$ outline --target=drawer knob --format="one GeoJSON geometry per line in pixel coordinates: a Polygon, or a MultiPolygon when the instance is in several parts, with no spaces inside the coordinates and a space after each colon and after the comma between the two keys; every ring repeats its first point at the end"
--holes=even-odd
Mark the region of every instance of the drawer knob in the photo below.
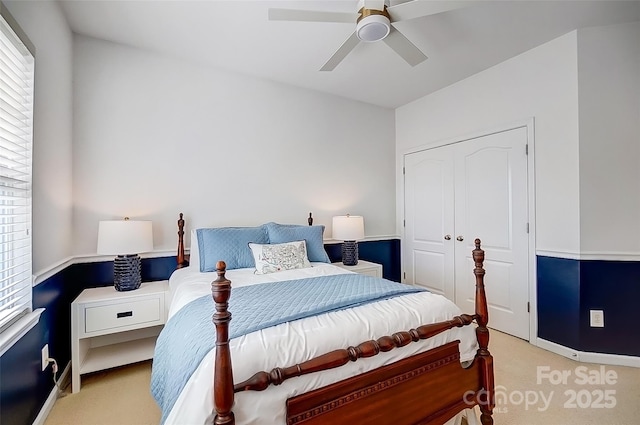
{"type": "Polygon", "coordinates": [[[128,312],[123,312],[117,313],[117,318],[131,317],[133,316],[133,312],[131,311],[126,311],[128,312]]]}

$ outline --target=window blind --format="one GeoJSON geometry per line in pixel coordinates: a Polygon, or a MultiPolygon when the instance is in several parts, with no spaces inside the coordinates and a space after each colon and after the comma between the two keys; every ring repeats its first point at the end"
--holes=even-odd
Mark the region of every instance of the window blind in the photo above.
{"type": "Polygon", "coordinates": [[[33,97],[34,89],[34,57],[6,21],[4,17],[0,17],[0,264],[0,332],[31,309],[32,267],[31,239],[32,189],[33,97]]]}

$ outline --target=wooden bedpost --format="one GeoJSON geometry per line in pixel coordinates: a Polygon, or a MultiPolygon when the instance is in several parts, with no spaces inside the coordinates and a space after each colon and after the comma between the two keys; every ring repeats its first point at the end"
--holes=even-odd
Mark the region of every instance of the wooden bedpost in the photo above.
{"type": "Polygon", "coordinates": [[[475,248],[472,253],[473,259],[475,264],[474,273],[476,278],[475,313],[477,326],[476,333],[479,346],[477,354],[477,360],[479,360],[481,377],[485,393],[477,395],[479,405],[481,412],[481,421],[482,425],[493,425],[492,411],[495,406],[494,389],[493,359],[488,349],[489,339],[489,331],[487,327],[488,321],[488,307],[484,284],[484,279],[485,271],[483,267],[484,257],[484,252],[480,247],[481,243],[480,239],[475,239],[475,248]]]}
{"type": "Polygon", "coordinates": [[[178,222],[178,240],[177,263],[177,268],[183,268],[186,264],[185,257],[184,234],[184,226],[185,222],[183,218],[183,213],[180,213],[178,222]]]}
{"type": "Polygon", "coordinates": [[[213,316],[213,322],[216,328],[216,346],[214,370],[214,406],[216,413],[213,424],[220,425],[224,424],[235,425],[234,415],[231,409],[234,402],[234,392],[232,366],[229,344],[229,325],[231,318],[231,314],[228,310],[228,303],[231,293],[231,282],[225,277],[226,265],[223,261],[217,261],[216,268],[218,276],[211,284],[212,295],[216,311],[213,316]]]}

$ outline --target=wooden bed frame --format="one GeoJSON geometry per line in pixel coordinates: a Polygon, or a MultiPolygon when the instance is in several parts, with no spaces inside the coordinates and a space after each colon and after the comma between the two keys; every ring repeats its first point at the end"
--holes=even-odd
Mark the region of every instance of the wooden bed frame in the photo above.
{"type": "MultiPolygon", "coordinates": [[[[287,424],[315,425],[328,423],[349,425],[358,424],[408,424],[441,425],[464,409],[479,406],[483,425],[493,425],[494,389],[493,358],[488,349],[489,338],[487,301],[484,286],[484,252],[479,239],[475,239],[475,248],[472,252],[475,265],[474,272],[476,281],[475,314],[456,316],[447,321],[424,325],[413,329],[330,352],[293,366],[258,372],[246,381],[234,385],[228,333],[231,314],[228,310],[228,303],[231,293],[231,282],[225,278],[225,262],[217,262],[217,278],[211,285],[216,311],[213,316],[217,336],[215,357],[214,402],[216,413],[214,425],[235,424],[232,408],[235,393],[243,391],[261,391],[294,377],[342,366],[348,362],[377,355],[422,339],[429,338],[447,330],[476,323],[476,334],[479,348],[471,365],[464,369],[460,364],[459,341],[455,341],[393,363],[287,400],[287,424]]],[[[186,266],[188,260],[184,252],[184,220],[181,212],[178,224],[178,267],[186,266]]]]}

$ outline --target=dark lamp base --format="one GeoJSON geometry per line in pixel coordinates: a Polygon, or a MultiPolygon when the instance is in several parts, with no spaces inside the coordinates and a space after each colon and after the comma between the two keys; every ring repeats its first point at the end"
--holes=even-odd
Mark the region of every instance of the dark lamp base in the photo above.
{"type": "Polygon", "coordinates": [[[353,266],[358,265],[358,245],[356,241],[344,241],[342,248],[342,261],[344,265],[353,266]]]}
{"type": "Polygon", "coordinates": [[[117,256],[114,261],[114,286],[117,291],[128,291],[138,289],[141,285],[141,260],[138,254],[133,255],[117,256]]]}

